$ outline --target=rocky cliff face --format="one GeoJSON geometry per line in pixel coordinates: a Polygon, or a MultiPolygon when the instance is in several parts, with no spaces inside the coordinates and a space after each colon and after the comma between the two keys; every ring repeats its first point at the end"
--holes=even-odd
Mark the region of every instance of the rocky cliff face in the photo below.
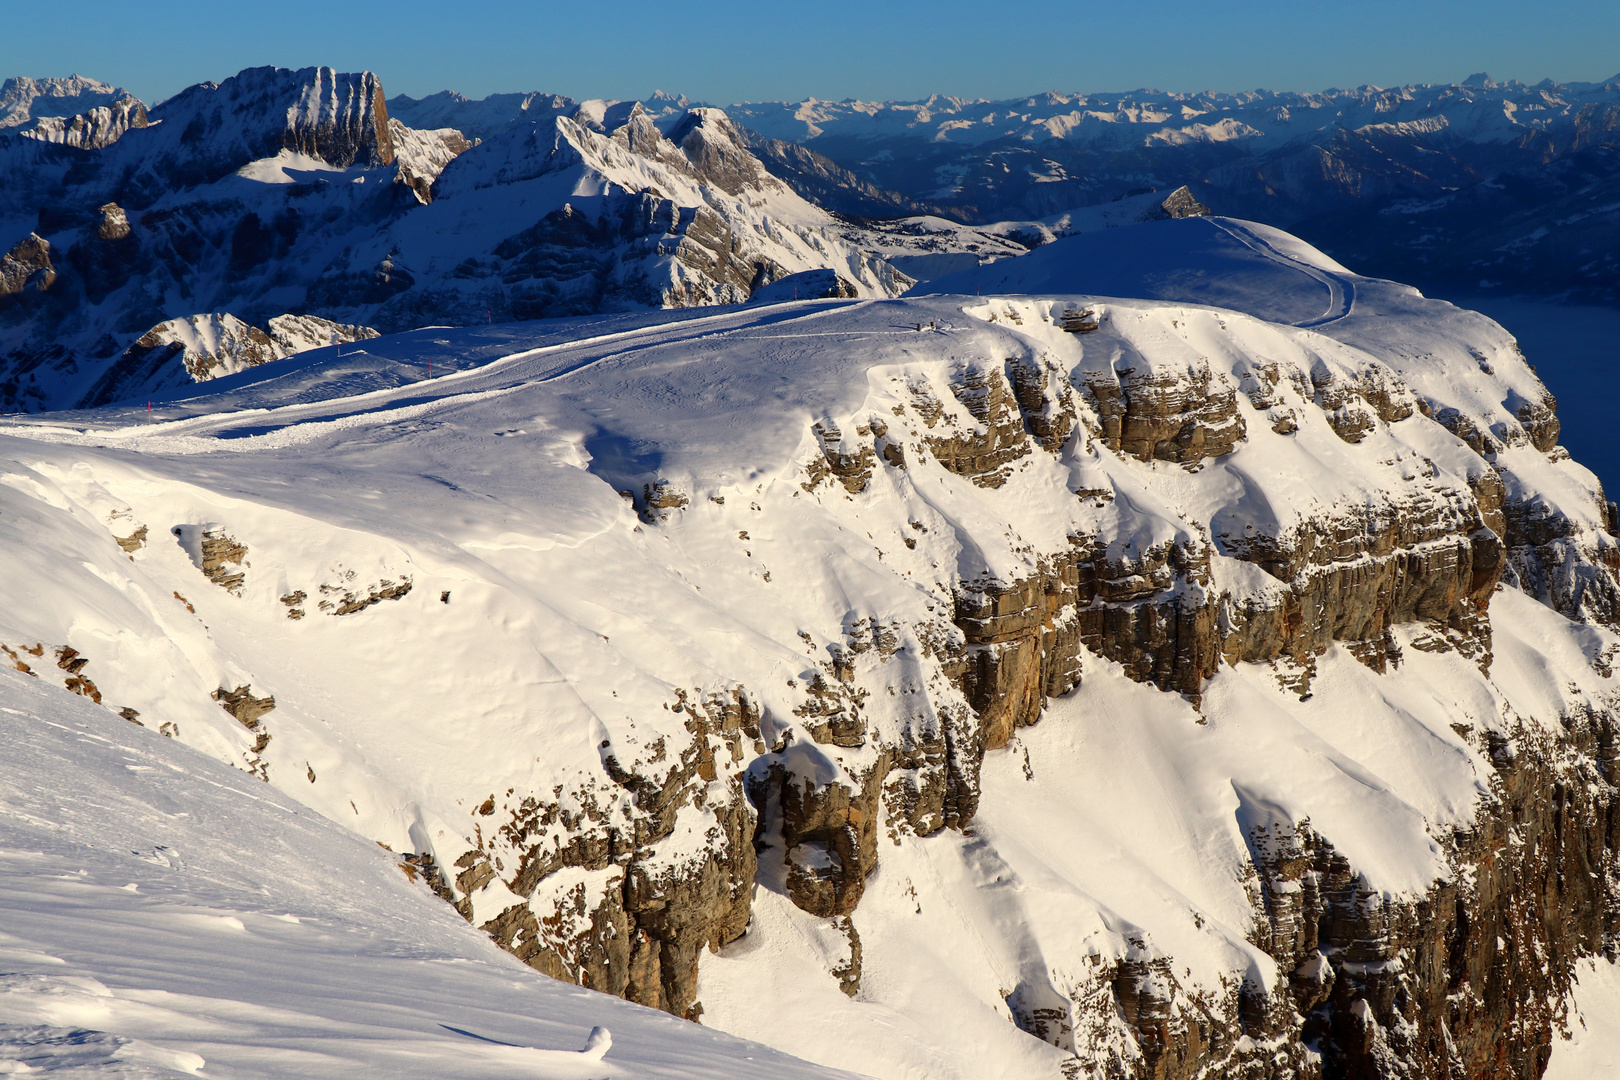
{"type": "Polygon", "coordinates": [[[143,103],[126,95],[105,106],[100,106],[69,117],[44,117],[20,132],[23,136],[78,149],[96,150],[109,146],[131,130],[147,127],[150,122],[143,103]]]}
{"type": "MultiPolygon", "coordinates": [[[[1183,302],[1037,294],[940,296],[395,335],[157,413],[109,411],[77,428],[13,425],[0,520],[41,540],[0,546],[5,581],[28,583],[0,618],[3,642],[67,648],[94,666],[96,691],[387,843],[472,923],[539,970],[834,1062],[887,1074],[1034,1077],[1534,1077],[1545,1058],[1573,960],[1611,943],[1617,924],[1613,771],[1618,635],[1593,599],[1615,584],[1607,503],[1592,476],[1558,451],[1546,393],[1500,327],[1404,290],[1345,276],[1356,298],[1342,318],[1305,327],[1183,302]],[[423,357],[465,357],[454,380],[399,382],[423,357]],[[1580,595],[1526,587],[1557,560],[1580,595]],[[780,1021],[795,1009],[826,1016],[835,1040],[780,1021]],[[250,699],[275,703],[250,726],[227,708],[250,699]],[[71,589],[38,560],[72,552],[71,589]]],[[[659,170],[754,190],[716,131],[672,141],[630,115],[546,144],[502,144],[512,183],[542,183],[568,154],[628,152],[659,170]]],[[[429,210],[452,202],[462,155],[429,210]]],[[[1255,303],[1275,301],[1275,279],[1256,277],[1255,303]]]]}
{"type": "Polygon", "coordinates": [[[123,142],[111,157],[125,200],[140,203],[169,191],[213,183],[253,161],[289,152],[340,169],[355,165],[386,166],[395,160],[381,84],[372,73],[344,74],[325,67],[293,71],[266,67],[247,69],[218,84],[206,83],[188,88],[150,111],[154,130],[138,144],[123,142]]]}

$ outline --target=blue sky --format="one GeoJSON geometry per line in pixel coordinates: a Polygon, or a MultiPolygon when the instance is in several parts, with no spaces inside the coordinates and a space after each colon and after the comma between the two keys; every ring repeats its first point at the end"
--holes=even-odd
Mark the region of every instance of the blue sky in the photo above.
{"type": "Polygon", "coordinates": [[[389,94],[455,89],[475,97],[498,91],[543,90],[584,97],[636,97],[660,88],[714,103],[818,97],[917,98],[933,92],[999,99],[1050,89],[1090,91],[1152,87],[1164,90],[1317,89],[1366,83],[1451,82],[1483,69],[1499,79],[1600,80],[1620,72],[1620,4],[1613,0],[1407,0],[1127,2],[967,2],[963,0],[824,0],[787,4],[718,0],[547,2],[508,0],[391,0],[361,4],[334,0],[164,0],[148,5],[80,0],[0,0],[0,75],[92,75],[125,87],[151,103],[203,79],[221,79],[244,67],[325,65],[379,73],[389,94]]]}

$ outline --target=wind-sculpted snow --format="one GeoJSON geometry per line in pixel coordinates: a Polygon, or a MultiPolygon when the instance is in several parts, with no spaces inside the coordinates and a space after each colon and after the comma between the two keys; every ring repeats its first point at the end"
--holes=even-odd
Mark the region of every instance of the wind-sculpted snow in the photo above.
{"type": "Polygon", "coordinates": [[[837,1074],[598,995],[564,987],[529,971],[464,924],[427,889],[413,867],[247,775],[15,671],[0,673],[0,926],[0,1069],[44,1076],[337,1078],[359,1076],[573,1080],[609,1077],[831,1077],[837,1074]]]}
{"type": "MultiPolygon", "coordinates": [[[[10,662],[237,766],[399,853],[463,915],[533,967],[834,1065],[882,1076],[1317,1075],[1306,1040],[1368,1076],[1376,1060],[1525,1060],[1597,914],[1538,918],[1496,905],[1503,877],[1607,813],[1603,787],[1582,784],[1537,843],[1508,843],[1510,823],[1552,821],[1541,793],[1612,738],[1614,636],[1590,600],[1615,587],[1592,476],[1554,451],[1537,381],[1500,327],[1397,286],[1356,278],[1285,236],[1247,225],[1260,247],[1200,219],[1136,227],[1213,242],[1249,276],[1223,295],[1283,321],[1187,301],[1086,296],[1083,288],[778,304],[414,332],[305,352],[154,403],[13,422],[0,429],[0,641],[10,662]],[[1486,978],[1503,936],[1545,935],[1564,926],[1545,974],[1486,978]],[[1431,941],[1456,945],[1462,992],[1427,980],[1431,941]],[[1311,329],[1334,296],[1318,274],[1355,286],[1349,314],[1311,329]],[[1511,1006],[1528,1017],[1509,1046],[1497,1021],[1511,1006]],[[1477,1011],[1440,1024],[1457,992],[1477,1011]]],[[[568,138],[610,161],[620,143],[576,123],[568,138]]],[[[1570,890],[1609,888],[1597,874],[1571,877],[1570,890]]]]}

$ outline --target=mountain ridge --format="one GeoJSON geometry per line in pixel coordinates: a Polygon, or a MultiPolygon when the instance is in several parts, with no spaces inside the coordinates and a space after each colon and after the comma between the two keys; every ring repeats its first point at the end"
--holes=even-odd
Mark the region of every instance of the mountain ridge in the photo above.
{"type": "Polygon", "coordinates": [[[38,678],[197,746],[402,853],[455,910],[533,968],[837,1066],[890,1076],[1097,1077],[1430,1078],[1507,1063],[1522,1076],[1541,1068],[1575,967],[1614,937],[1616,517],[1595,478],[1559,449],[1553,404],[1507,333],[1485,318],[1347,269],[1259,223],[1174,219],[1061,239],[979,274],[1117,265],[1090,245],[1142,243],[1162,271],[1222,268],[1222,305],[1047,289],[757,304],[421,330],[301,354],[141,403],[11,420],[0,428],[9,479],[0,489],[0,577],[20,584],[0,618],[0,643],[38,678]],[[1276,253],[1267,257],[1225,229],[1246,229],[1276,253]]]}

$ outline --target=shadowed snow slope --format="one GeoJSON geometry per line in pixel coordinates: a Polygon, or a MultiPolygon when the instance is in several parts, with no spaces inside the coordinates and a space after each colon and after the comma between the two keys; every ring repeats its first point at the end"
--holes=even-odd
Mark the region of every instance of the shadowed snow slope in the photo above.
{"type": "Polygon", "coordinates": [[[918,293],[1084,293],[1138,297],[1208,305],[1244,311],[1272,321],[1304,324],[1343,314],[1343,301],[1334,297],[1332,276],[1349,276],[1349,271],[1290,235],[1260,224],[1223,218],[1189,217],[1113,229],[1098,230],[1058,240],[1014,261],[1004,260],[927,282],[912,289],[918,293]]]}
{"type": "MultiPolygon", "coordinates": [[[[196,747],[401,853],[468,919],[535,968],[838,1067],[899,1079],[1234,1075],[1315,1077],[1317,1046],[1336,1059],[1528,1060],[1551,1022],[1524,1002],[1556,996],[1586,930],[1555,914],[1506,926],[1491,874],[1554,844],[1503,840],[1512,822],[1547,808],[1552,775],[1568,779],[1560,822],[1601,821],[1609,787],[1584,780],[1614,709],[1615,540],[1597,481],[1560,451],[1545,392],[1500,326],[1398,286],[1357,278],[1281,234],[1192,218],[1099,235],[1196,238],[1233,262],[1224,302],[1277,320],[1176,300],[1090,297],[1059,273],[1006,294],[807,302],[414,332],[312,351],[213,381],[205,395],[12,422],[0,427],[0,642],[8,661],[196,747]],[[1498,943],[1569,925],[1543,982],[1490,975],[1498,943]],[[1451,976],[1479,998],[1465,1021],[1445,1015],[1451,976]],[[1448,974],[1445,942],[1454,941],[1471,968],[1448,974]],[[1508,1007],[1529,1016],[1504,1045],[1508,1007]]],[[[391,868],[376,854],[322,892],[338,905],[391,868]]],[[[567,1049],[582,1041],[584,1021],[563,1040],[503,1027],[492,1038],[567,1049]]],[[[1074,249],[1067,239],[1015,262],[1029,268],[1074,249]]]]}
{"type": "Polygon", "coordinates": [[[7,669],[0,679],[0,972],[0,1071],[140,1078],[191,1076],[346,1078],[361,1076],[573,1080],[615,1077],[830,1077],[834,1074],[658,1013],[539,977],[468,927],[422,885],[401,874],[398,859],[254,779],[54,688],[7,669]],[[580,1051],[597,1025],[613,1032],[608,1054],[580,1051]]]}

